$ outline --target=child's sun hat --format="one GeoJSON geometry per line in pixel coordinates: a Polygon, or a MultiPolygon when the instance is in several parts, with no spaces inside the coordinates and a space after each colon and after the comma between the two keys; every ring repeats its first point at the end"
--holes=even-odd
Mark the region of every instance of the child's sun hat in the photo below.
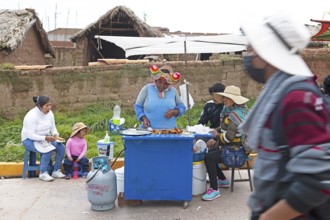
{"type": "Polygon", "coordinates": [[[90,132],[90,128],[87,126],[82,122],[77,122],[79,123],[75,123],[72,129],[73,131],[70,136],[71,137],[75,136],[79,131],[86,128],[87,129],[86,133],[89,133],[90,132]]]}

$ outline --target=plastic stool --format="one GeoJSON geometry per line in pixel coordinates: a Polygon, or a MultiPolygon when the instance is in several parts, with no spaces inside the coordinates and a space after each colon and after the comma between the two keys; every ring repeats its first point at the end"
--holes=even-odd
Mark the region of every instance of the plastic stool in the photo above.
{"type": "MultiPolygon", "coordinates": [[[[231,192],[233,192],[234,188],[234,182],[243,182],[248,181],[250,185],[250,190],[253,191],[252,180],[250,170],[249,160],[250,162],[251,158],[248,156],[246,160],[246,165],[247,169],[246,167],[248,174],[248,178],[246,179],[241,179],[243,178],[237,179],[235,179],[235,168],[231,167],[230,170],[231,168],[231,192]]],[[[236,170],[237,168],[239,172],[239,170],[237,167],[236,170]]]]}
{"type": "MultiPolygon", "coordinates": [[[[26,178],[26,174],[28,171],[28,177],[36,177],[36,171],[39,170],[40,170],[40,164],[37,164],[36,161],[36,152],[30,151],[26,149],[25,148],[24,161],[22,177],[24,179],[26,178]]],[[[52,170],[53,172],[52,160],[50,160],[50,162],[47,171],[48,169],[48,173],[51,175],[52,170]]],[[[42,157],[42,154],[40,154],[40,157],[42,157]]]]}

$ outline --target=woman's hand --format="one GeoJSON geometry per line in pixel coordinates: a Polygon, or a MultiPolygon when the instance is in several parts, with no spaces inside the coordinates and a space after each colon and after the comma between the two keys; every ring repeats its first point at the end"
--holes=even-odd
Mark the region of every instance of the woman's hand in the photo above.
{"type": "Polygon", "coordinates": [[[56,138],[52,136],[46,136],[45,139],[47,142],[52,142],[56,141],[56,138]]]}
{"type": "Polygon", "coordinates": [[[150,126],[150,121],[145,117],[147,116],[142,116],[142,121],[145,128],[151,127],[150,126]]]}
{"type": "Polygon", "coordinates": [[[214,147],[217,142],[213,139],[211,139],[207,141],[207,145],[208,149],[210,149],[214,147]]]}
{"type": "Polygon", "coordinates": [[[77,164],[80,160],[80,158],[78,157],[75,162],[77,162],[77,164]]]}
{"type": "Polygon", "coordinates": [[[219,134],[216,129],[212,129],[211,131],[213,135],[213,137],[215,137],[219,134]]]}
{"type": "Polygon", "coordinates": [[[70,159],[68,160],[73,161],[73,158],[71,156],[67,158],[70,159]]]}
{"type": "Polygon", "coordinates": [[[179,114],[179,110],[177,109],[172,109],[170,110],[169,110],[165,113],[165,117],[169,119],[170,118],[174,116],[177,116],[179,114]]]}

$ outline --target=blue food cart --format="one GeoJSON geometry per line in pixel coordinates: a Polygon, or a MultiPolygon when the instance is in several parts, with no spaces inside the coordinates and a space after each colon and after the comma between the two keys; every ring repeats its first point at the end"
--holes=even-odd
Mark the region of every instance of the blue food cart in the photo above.
{"type": "Polygon", "coordinates": [[[193,154],[192,149],[195,136],[192,134],[149,134],[147,135],[128,136],[124,135],[123,139],[125,150],[124,186],[125,190],[124,197],[125,200],[178,200],[183,201],[184,208],[188,207],[188,202],[192,200],[192,172],[193,154]]]}

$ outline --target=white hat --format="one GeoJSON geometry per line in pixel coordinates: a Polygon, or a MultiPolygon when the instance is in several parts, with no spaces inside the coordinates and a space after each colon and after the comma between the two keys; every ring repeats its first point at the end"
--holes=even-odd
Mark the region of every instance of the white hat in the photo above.
{"type": "Polygon", "coordinates": [[[311,36],[308,30],[304,25],[297,22],[288,15],[288,14],[281,12],[265,18],[248,22],[242,25],[241,29],[246,36],[249,43],[262,59],[263,59],[278,69],[292,75],[307,76],[313,76],[312,72],[298,53],[308,45],[311,36]]]}
{"type": "Polygon", "coordinates": [[[250,100],[242,96],[241,95],[241,91],[239,87],[235,86],[226,86],[224,92],[219,93],[215,93],[215,94],[230,98],[231,99],[237,104],[240,105],[245,103],[249,101],[250,100]]]}

